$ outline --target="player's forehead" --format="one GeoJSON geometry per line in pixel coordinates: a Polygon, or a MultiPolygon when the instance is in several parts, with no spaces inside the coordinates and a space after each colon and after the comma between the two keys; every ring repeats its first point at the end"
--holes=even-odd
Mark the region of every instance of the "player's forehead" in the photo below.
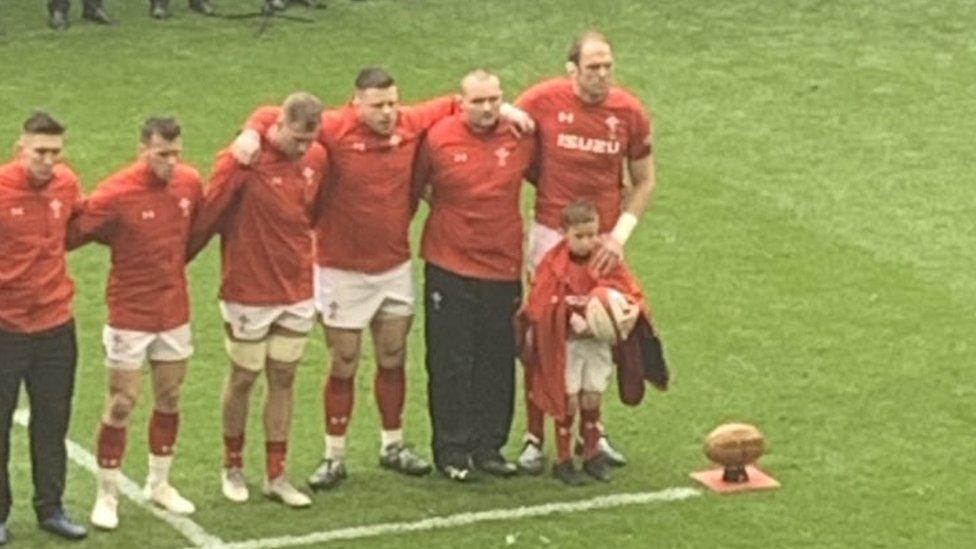
{"type": "Polygon", "coordinates": [[[610,45],[603,41],[594,39],[585,41],[581,46],[580,51],[580,66],[586,66],[592,64],[613,63],[613,53],[610,45]]]}
{"type": "Polygon", "coordinates": [[[25,146],[31,149],[40,149],[44,150],[49,149],[61,149],[63,146],[63,136],[59,135],[54,135],[34,133],[26,133],[23,137],[23,142],[25,146]]]}
{"type": "Polygon", "coordinates": [[[182,136],[178,136],[170,140],[158,134],[152,134],[149,140],[146,144],[147,148],[159,153],[172,152],[182,152],[183,144],[182,136]]]}
{"type": "Polygon", "coordinates": [[[394,85],[383,88],[367,88],[359,92],[362,101],[368,104],[394,103],[398,101],[398,88],[394,85]]]}
{"type": "Polygon", "coordinates": [[[466,78],[462,83],[462,96],[469,100],[496,96],[500,96],[502,92],[500,81],[497,76],[492,75],[486,78],[466,78]]]}
{"type": "Polygon", "coordinates": [[[575,223],[569,226],[568,232],[575,236],[585,236],[598,233],[598,222],[594,220],[579,223],[575,223]]]}

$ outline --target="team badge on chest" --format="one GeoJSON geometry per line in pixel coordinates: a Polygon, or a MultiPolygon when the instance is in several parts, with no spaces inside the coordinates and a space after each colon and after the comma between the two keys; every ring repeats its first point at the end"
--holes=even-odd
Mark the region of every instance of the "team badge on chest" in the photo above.
{"type": "Polygon", "coordinates": [[[511,154],[505,147],[501,147],[495,150],[495,155],[498,160],[498,166],[507,166],[507,159],[511,154]]]}

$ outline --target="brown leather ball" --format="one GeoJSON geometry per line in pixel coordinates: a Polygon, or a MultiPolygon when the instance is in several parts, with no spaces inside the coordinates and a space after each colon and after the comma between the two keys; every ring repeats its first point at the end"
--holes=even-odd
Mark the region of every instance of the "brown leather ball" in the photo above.
{"type": "Polygon", "coordinates": [[[741,467],[753,462],[763,455],[765,448],[765,441],[763,435],[755,426],[742,423],[728,423],[719,426],[707,436],[704,449],[706,456],[714,462],[726,467],[741,467]]]}

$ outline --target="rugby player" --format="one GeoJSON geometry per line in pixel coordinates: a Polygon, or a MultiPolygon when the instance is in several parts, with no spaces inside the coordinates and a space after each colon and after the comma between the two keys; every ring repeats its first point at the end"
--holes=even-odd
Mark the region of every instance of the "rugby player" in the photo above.
{"type": "Polygon", "coordinates": [[[192,350],[185,262],[188,234],[203,191],[198,171],[181,161],[182,146],[181,127],[171,118],[148,118],[141,128],[138,160],[100,183],[73,225],[69,243],[70,247],[95,239],[111,248],[111,266],[107,288],[108,320],[102,333],[108,373],[108,392],[97,441],[98,487],[90,522],[98,528],[112,530],[118,526],[118,483],[126,443],[127,427],[140,390],[144,364],[148,363],[153,387],[154,407],[149,424],[149,469],[145,492],[150,501],[174,513],[191,514],[196,508],[169,483],[179,423],[179,398],[192,350]]]}
{"type": "Polygon", "coordinates": [[[268,385],[264,407],[266,465],[263,493],[292,507],[308,507],[312,499],[292,486],[285,476],[286,453],[293,408],[293,382],[310,332],[314,325],[312,216],[326,170],[326,150],[316,143],[323,105],[311,94],[299,92],[288,96],[281,108],[276,122],[269,130],[259,158],[250,166],[241,166],[228,151],[221,152],[190,237],[188,257],[194,257],[214,233],[221,233],[222,275],[220,306],[226,325],[225,346],[232,363],[222,395],[224,458],[222,493],[233,502],[247,501],[249,494],[243,471],[243,450],[250,395],[255,381],[264,372],[268,385]]]}
{"type": "MultiPolygon", "coordinates": [[[[623,257],[625,245],[649,203],[655,183],[650,114],[633,95],[614,84],[614,54],[609,40],[599,32],[589,31],[580,35],[571,45],[566,66],[568,77],[546,80],[525,91],[515,103],[536,121],[539,151],[535,221],[529,235],[527,270],[531,276],[542,257],[560,241],[560,212],[570,203],[580,199],[592,202],[597,208],[603,245],[596,251],[595,264],[603,274],[609,273],[623,257]],[[630,184],[625,187],[625,170],[630,184]]],[[[519,467],[530,473],[540,473],[544,467],[542,450],[544,414],[532,401],[530,376],[526,376],[527,431],[523,451],[518,460],[519,467]]],[[[623,465],[627,461],[603,436],[599,446],[610,464],[623,465]]]]}
{"type": "Polygon", "coordinates": [[[449,479],[467,481],[470,465],[493,476],[512,476],[518,470],[500,454],[510,431],[513,412],[516,342],[511,320],[520,303],[523,229],[519,205],[521,185],[533,159],[535,145],[533,136],[515,136],[511,123],[499,117],[503,94],[499,77],[482,69],[466,74],[461,83],[460,113],[434,124],[419,151],[415,172],[415,189],[428,188],[430,211],[423,233],[421,255],[425,259],[426,339],[429,409],[433,433],[432,446],[435,464],[449,479]]]}

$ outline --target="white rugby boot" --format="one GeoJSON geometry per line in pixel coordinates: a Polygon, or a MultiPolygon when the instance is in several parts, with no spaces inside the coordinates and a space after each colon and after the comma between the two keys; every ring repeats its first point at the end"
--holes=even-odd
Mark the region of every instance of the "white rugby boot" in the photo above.
{"type": "Polygon", "coordinates": [[[249,491],[247,486],[245,477],[241,468],[234,467],[232,468],[223,468],[221,476],[221,482],[222,494],[229,500],[236,503],[241,503],[246,502],[249,498],[249,491]]]}
{"type": "Polygon", "coordinates": [[[282,475],[274,479],[269,479],[265,478],[263,489],[264,495],[270,499],[281,502],[290,507],[295,508],[303,508],[311,506],[312,502],[310,497],[297,489],[290,483],[284,475],[282,475]]]}

